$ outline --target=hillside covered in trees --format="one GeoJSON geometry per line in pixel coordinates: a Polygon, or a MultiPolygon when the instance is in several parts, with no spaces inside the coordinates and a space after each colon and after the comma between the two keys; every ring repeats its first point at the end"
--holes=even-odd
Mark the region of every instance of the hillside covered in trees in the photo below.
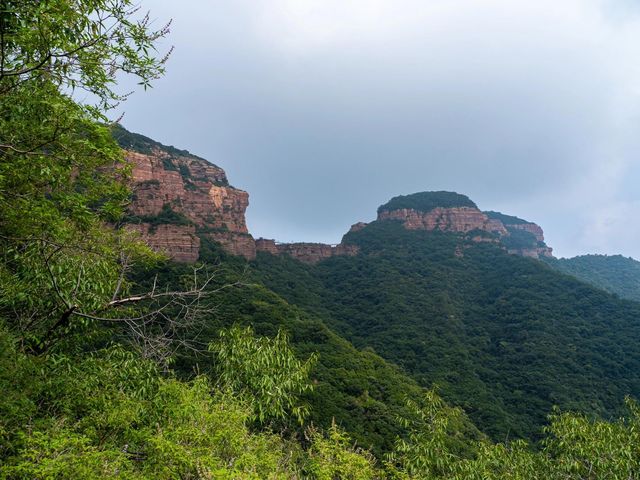
{"type": "MultiPolygon", "coordinates": [[[[129,74],[146,87],[162,75],[167,56],[154,55],[169,26],[157,28],[130,0],[4,1],[0,14],[0,294],[0,479],[17,479],[499,479],[636,478],[640,469],[640,409],[632,397],[639,394],[639,304],[625,301],[559,273],[539,261],[508,255],[500,246],[445,232],[406,231],[396,221],[376,222],[347,236],[358,248],[357,255],[336,256],[312,265],[261,252],[255,260],[229,254],[215,238],[198,231],[198,261],[178,263],[143,242],[140,234],[126,226],[134,194],[130,188],[131,168],[114,136],[128,147],[155,149],[157,143],[145,137],[124,135],[105,115],[125,97],[116,91],[119,75],[129,74]],[[89,91],[94,104],[80,103],[73,91],[89,91]]],[[[161,216],[155,225],[193,227],[192,221],[159,204],[161,216]]],[[[221,206],[231,191],[220,168],[214,167],[221,180],[211,187],[221,206]]],[[[177,158],[189,153],[172,149],[177,158]]]]}
{"type": "Polygon", "coordinates": [[[571,258],[547,259],[548,264],[559,271],[569,274],[583,281],[630,300],[640,301],[640,264],[637,260],[619,255],[584,255],[571,258]]]}
{"type": "Polygon", "coordinates": [[[626,301],[557,272],[540,261],[507,254],[499,245],[473,242],[463,236],[448,233],[405,230],[398,222],[375,222],[360,231],[348,234],[345,239],[360,246],[360,256],[332,258],[315,266],[303,266],[284,258],[260,254],[255,267],[261,281],[288,300],[320,315],[329,326],[360,348],[370,348],[414,377],[422,385],[438,384],[445,399],[465,409],[480,429],[493,438],[539,438],[548,413],[554,405],[607,418],[619,416],[625,395],[639,395],[640,304],[626,301]]]}

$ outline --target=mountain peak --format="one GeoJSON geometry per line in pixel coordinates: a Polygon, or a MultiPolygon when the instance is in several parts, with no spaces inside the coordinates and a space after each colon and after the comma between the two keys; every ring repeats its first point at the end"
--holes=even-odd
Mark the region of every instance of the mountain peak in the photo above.
{"type": "Polygon", "coordinates": [[[473,201],[466,196],[455,192],[434,191],[394,197],[390,201],[378,208],[378,221],[399,220],[407,230],[417,230],[438,231],[461,234],[480,233],[472,237],[473,241],[484,242],[488,241],[501,244],[509,253],[536,258],[552,256],[552,249],[545,244],[543,230],[536,224],[520,218],[494,211],[482,212],[473,201]]]}
{"type": "Polygon", "coordinates": [[[477,205],[466,196],[455,192],[443,191],[427,191],[393,197],[390,201],[378,208],[378,213],[399,210],[413,210],[418,212],[427,213],[437,208],[472,208],[477,209],[477,205]]]}

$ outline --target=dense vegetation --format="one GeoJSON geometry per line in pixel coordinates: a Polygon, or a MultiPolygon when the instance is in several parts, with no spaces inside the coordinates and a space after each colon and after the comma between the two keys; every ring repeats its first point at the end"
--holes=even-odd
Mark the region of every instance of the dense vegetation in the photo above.
{"type": "MultiPolygon", "coordinates": [[[[360,351],[330,330],[318,317],[290,304],[260,284],[252,282],[245,272],[246,265],[243,260],[226,255],[214,244],[206,241],[202,259],[216,265],[216,277],[212,287],[220,290],[212,300],[211,311],[205,320],[191,330],[194,338],[205,344],[216,339],[220,330],[235,325],[251,326],[257,334],[273,338],[280,330],[288,333],[291,345],[300,359],[318,355],[317,361],[310,373],[315,386],[313,393],[304,396],[309,405],[309,420],[318,427],[329,428],[333,422],[350,433],[359,445],[372,449],[378,455],[391,449],[396,438],[403,430],[396,418],[406,412],[405,399],[410,398],[417,400],[422,392],[416,382],[369,350],[360,351]]],[[[209,357],[187,351],[179,355],[173,367],[183,378],[189,378],[193,371],[211,372],[214,368],[209,357]]],[[[169,264],[153,271],[161,281],[174,281],[192,273],[192,266],[169,264]]],[[[470,423],[465,427],[470,436],[477,436],[477,430],[470,423]]],[[[140,279],[156,278],[148,272],[143,272],[140,279]]],[[[202,306],[209,310],[206,300],[202,306]]]]}
{"type": "Polygon", "coordinates": [[[190,157],[202,160],[201,158],[196,156],[185,150],[179,149],[173,146],[168,146],[163,144],[143,135],[129,131],[119,124],[112,125],[113,136],[120,146],[124,149],[130,150],[146,154],[150,154],[157,149],[166,152],[173,157],[190,157]]]}
{"type": "Polygon", "coordinates": [[[458,236],[439,232],[408,231],[395,222],[375,222],[359,232],[350,233],[346,240],[362,247],[360,256],[332,258],[315,266],[290,267],[290,259],[261,255],[254,266],[263,282],[291,302],[319,314],[326,324],[361,348],[367,347],[403,368],[424,386],[438,384],[445,399],[463,408],[482,430],[498,441],[507,438],[537,439],[553,405],[610,418],[622,412],[624,395],[640,395],[640,305],[622,300],[552,270],[540,261],[509,255],[495,245],[469,242],[458,236]]]}
{"type": "Polygon", "coordinates": [[[421,192],[408,195],[394,197],[388,202],[378,208],[378,212],[402,209],[411,209],[426,213],[438,207],[445,208],[466,207],[473,208],[477,208],[476,204],[466,196],[454,192],[442,191],[434,192],[421,192]]]}
{"type": "MultiPolygon", "coordinates": [[[[475,322],[487,313],[495,328],[488,336],[511,338],[499,311],[475,311],[473,305],[489,305],[496,294],[511,316],[514,307],[537,318],[537,307],[507,300],[527,298],[526,292],[516,295],[494,279],[484,303],[475,283],[491,280],[486,262],[500,263],[496,276],[512,274],[518,293],[535,280],[555,281],[575,289],[565,294],[570,314],[575,292],[586,300],[579,313],[593,323],[579,331],[602,358],[586,358],[596,381],[609,352],[609,336],[595,330],[629,321],[618,352],[629,357],[624,366],[610,362],[612,379],[626,379],[633,393],[636,379],[627,376],[627,368],[636,369],[637,353],[627,347],[636,339],[635,324],[624,316],[638,307],[611,298],[534,264],[502,262],[503,257],[480,258],[491,251],[464,250],[469,276],[460,283],[451,251],[458,239],[437,235],[432,254],[416,245],[427,237],[398,236],[399,230],[375,225],[352,239],[362,245],[363,255],[309,268],[285,258],[261,257],[256,273],[243,273],[247,263],[224,255],[205,239],[201,265],[171,265],[118,226],[130,194],[126,187],[127,168],[103,114],[120,96],[113,90],[117,73],[134,73],[145,86],[162,72],[163,61],[148,55],[167,30],[150,31],[150,16],[135,19],[136,10],[130,0],[5,1],[0,12],[0,112],[0,387],[0,479],[336,479],[635,478],[640,467],[638,406],[629,400],[625,419],[608,422],[553,411],[545,440],[536,451],[523,442],[492,443],[475,429],[461,409],[451,407],[433,390],[426,390],[368,348],[360,351],[325,325],[325,320],[356,337],[360,327],[375,327],[359,336],[363,343],[394,307],[412,319],[412,296],[403,304],[388,301],[400,293],[392,284],[380,290],[381,273],[404,288],[444,269],[453,276],[449,287],[465,286],[458,295],[471,294],[467,305],[475,322]],[[68,93],[77,88],[92,92],[97,105],[80,105],[68,93]],[[290,303],[258,281],[258,277],[282,291],[290,303]],[[380,246],[392,239],[396,246],[385,253],[380,246]],[[417,252],[416,265],[401,260],[417,252]],[[327,280],[337,271],[335,287],[327,280]]],[[[431,285],[437,304],[448,306],[439,333],[455,343],[457,334],[447,334],[449,322],[460,326],[454,294],[431,285]]],[[[553,314],[555,306],[544,303],[545,290],[532,289],[534,298],[553,314]]],[[[608,401],[621,391],[617,382],[604,394],[592,396],[608,401]]],[[[430,344],[409,345],[407,337],[397,337],[421,356],[430,344]]],[[[523,361],[509,341],[504,356],[523,361]]],[[[447,372],[458,358],[436,358],[447,372]]],[[[455,392],[457,380],[452,378],[442,391],[455,392]]],[[[424,384],[429,372],[413,371],[424,384]]],[[[530,406],[540,392],[528,391],[530,406]]],[[[583,385],[583,395],[600,384],[583,385]]],[[[419,328],[406,329],[424,340],[419,328]]],[[[586,371],[585,384],[593,380],[586,371]]]]}
{"type": "Polygon", "coordinates": [[[581,280],[630,300],[640,301],[640,261],[618,255],[584,255],[572,258],[546,259],[550,266],[562,272],[572,275],[581,280]]]}
{"type": "Polygon", "coordinates": [[[485,211],[484,213],[491,219],[498,220],[505,225],[509,225],[526,224],[530,222],[515,216],[507,215],[500,212],[492,211],[485,211]]]}
{"type": "Polygon", "coordinates": [[[515,228],[507,228],[509,235],[505,236],[500,239],[501,243],[509,250],[531,249],[545,246],[545,242],[539,242],[534,234],[530,232],[515,228]]]}
{"type": "Polygon", "coordinates": [[[134,215],[128,214],[123,217],[121,221],[128,223],[146,223],[150,225],[152,231],[154,229],[159,225],[193,225],[193,222],[180,212],[173,210],[170,204],[164,204],[160,212],[156,215],[134,215]]]}

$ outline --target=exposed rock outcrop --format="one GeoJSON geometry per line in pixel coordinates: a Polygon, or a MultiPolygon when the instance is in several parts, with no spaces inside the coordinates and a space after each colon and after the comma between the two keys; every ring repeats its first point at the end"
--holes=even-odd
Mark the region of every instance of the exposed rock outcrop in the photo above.
{"type": "Polygon", "coordinates": [[[349,233],[351,233],[359,231],[365,228],[368,224],[369,223],[361,222],[357,222],[357,223],[352,225],[350,228],[349,233]]]}
{"type": "Polygon", "coordinates": [[[474,230],[479,230],[504,235],[508,232],[501,223],[489,219],[486,215],[476,208],[470,207],[457,207],[447,208],[437,207],[427,212],[423,212],[412,209],[401,209],[389,211],[385,210],[378,213],[378,220],[397,220],[402,221],[405,228],[412,230],[437,230],[449,232],[463,233],[467,233],[474,230]]]}
{"type": "MultiPolygon", "coordinates": [[[[249,203],[248,193],[229,185],[224,170],[188,152],[160,144],[146,137],[128,132],[118,126],[114,133],[132,167],[132,183],[133,197],[129,207],[128,228],[137,232],[152,248],[164,252],[174,260],[182,262],[194,262],[198,259],[202,239],[207,238],[219,243],[228,253],[254,259],[257,251],[276,255],[287,255],[302,262],[312,264],[337,255],[356,255],[359,247],[344,242],[337,245],[304,242],[285,244],[262,238],[255,241],[248,231],[245,219],[245,213],[249,203]]],[[[543,230],[534,223],[496,212],[482,212],[468,197],[452,192],[439,191],[395,197],[378,209],[378,221],[399,220],[406,229],[450,232],[464,234],[471,241],[500,243],[509,253],[538,258],[552,255],[552,249],[545,244],[543,230]]],[[[351,226],[350,233],[357,232],[367,227],[367,223],[359,222],[351,226]]]]}
{"type": "Polygon", "coordinates": [[[531,233],[535,237],[538,242],[544,242],[544,233],[541,227],[534,223],[530,222],[526,223],[510,224],[505,224],[506,229],[513,229],[525,231],[531,233]]]}
{"type": "Polygon", "coordinates": [[[552,257],[552,249],[545,244],[544,237],[544,233],[541,227],[535,223],[524,220],[518,217],[503,214],[499,212],[490,211],[485,212],[490,219],[501,222],[505,227],[508,233],[503,241],[509,253],[533,258],[552,257]]]}
{"type": "Polygon", "coordinates": [[[188,152],[165,146],[145,137],[121,130],[116,136],[125,150],[125,156],[132,166],[132,182],[133,198],[128,210],[130,227],[140,232],[145,240],[152,248],[166,252],[173,260],[189,262],[197,261],[201,237],[207,237],[219,242],[226,251],[235,255],[241,255],[249,259],[255,258],[255,244],[246,226],[245,214],[249,201],[248,193],[229,185],[224,170],[188,152]],[[191,238],[191,247],[187,246],[187,238],[191,238]]]}
{"type": "Polygon", "coordinates": [[[258,252],[264,252],[269,253],[273,255],[277,255],[280,253],[277,245],[275,240],[271,239],[258,238],[255,242],[256,250],[258,252]]]}
{"type": "Polygon", "coordinates": [[[168,255],[174,260],[179,262],[192,263],[197,261],[199,256],[200,239],[195,233],[195,226],[189,225],[174,225],[166,224],[154,226],[147,223],[141,223],[139,224],[129,224],[128,228],[139,233],[142,239],[156,250],[164,253],[168,255]]]}
{"type": "Polygon", "coordinates": [[[552,256],[552,249],[544,243],[544,233],[537,224],[515,217],[496,212],[482,212],[468,197],[452,192],[422,192],[410,195],[395,197],[378,209],[378,221],[396,220],[401,222],[406,229],[415,230],[439,231],[466,234],[471,233],[469,239],[475,242],[489,242],[500,243],[509,253],[536,258],[552,256]],[[487,232],[479,235],[473,232],[487,232]]]}
{"type": "Polygon", "coordinates": [[[538,259],[542,257],[553,257],[553,248],[544,246],[546,247],[536,247],[513,249],[507,249],[508,253],[538,259]]]}
{"type": "Polygon", "coordinates": [[[277,244],[274,240],[260,239],[254,241],[246,226],[245,214],[249,201],[248,193],[229,185],[224,170],[188,152],[165,146],[145,137],[118,128],[116,135],[132,168],[132,183],[133,197],[128,209],[128,228],[139,232],[143,240],[156,250],[164,252],[174,260],[182,262],[194,262],[198,260],[201,238],[209,238],[219,243],[228,253],[254,259],[258,250],[276,255],[288,255],[306,263],[313,263],[337,255],[355,255],[358,248],[352,245],[331,245],[312,243],[277,244]]]}
{"type": "Polygon", "coordinates": [[[320,261],[334,256],[345,255],[356,255],[359,249],[356,245],[344,244],[333,245],[318,243],[303,242],[297,243],[278,243],[274,240],[261,238],[256,241],[256,250],[259,252],[264,252],[276,255],[287,255],[304,263],[314,264],[320,261]]]}

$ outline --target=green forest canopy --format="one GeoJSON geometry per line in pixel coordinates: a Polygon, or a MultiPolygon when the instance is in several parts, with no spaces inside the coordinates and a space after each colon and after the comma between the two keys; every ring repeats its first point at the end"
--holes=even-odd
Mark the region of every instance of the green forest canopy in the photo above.
{"type": "Polygon", "coordinates": [[[388,202],[378,208],[378,213],[385,211],[390,211],[402,209],[411,209],[426,213],[438,207],[445,208],[465,207],[472,208],[477,208],[476,204],[466,196],[454,192],[442,191],[436,191],[432,192],[423,192],[394,197],[388,202]]]}

